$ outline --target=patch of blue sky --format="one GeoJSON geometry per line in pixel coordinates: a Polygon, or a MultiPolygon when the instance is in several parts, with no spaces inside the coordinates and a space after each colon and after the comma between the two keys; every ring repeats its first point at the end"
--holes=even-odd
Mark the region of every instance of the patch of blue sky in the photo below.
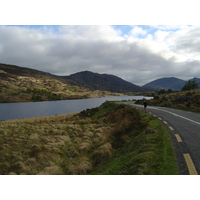
{"type": "Polygon", "coordinates": [[[56,32],[60,31],[59,30],[59,25],[6,25],[9,26],[15,26],[24,28],[33,29],[41,29],[41,30],[46,28],[56,32]]]}
{"type": "Polygon", "coordinates": [[[144,38],[149,34],[154,34],[158,29],[155,28],[147,25],[113,25],[112,27],[116,30],[120,30],[120,36],[124,36],[129,35],[131,30],[135,27],[139,27],[140,28],[146,32],[146,34],[139,34],[138,33],[137,38],[144,38]]]}
{"type": "Polygon", "coordinates": [[[112,27],[116,30],[120,30],[120,32],[121,34],[119,35],[123,36],[128,34],[133,27],[129,25],[113,25],[112,27]]]}
{"type": "Polygon", "coordinates": [[[160,30],[161,31],[174,32],[179,30],[185,27],[190,27],[186,25],[183,26],[179,25],[113,25],[112,27],[116,30],[120,30],[120,36],[122,36],[129,35],[130,31],[135,27],[139,27],[140,28],[146,32],[146,34],[143,33],[143,34],[138,33],[137,38],[145,38],[148,34],[153,35],[154,35],[154,33],[160,30]]]}

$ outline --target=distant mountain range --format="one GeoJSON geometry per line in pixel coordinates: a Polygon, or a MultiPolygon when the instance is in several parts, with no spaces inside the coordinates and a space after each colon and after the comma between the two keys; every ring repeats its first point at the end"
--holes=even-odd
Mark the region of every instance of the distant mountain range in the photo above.
{"type": "Polygon", "coordinates": [[[186,81],[173,77],[168,77],[170,78],[161,78],[153,81],[144,85],[143,88],[146,88],[152,91],[158,91],[162,89],[169,90],[167,89],[172,89],[173,91],[177,91],[181,90],[184,85],[185,85],[186,81]]]}
{"type": "MultiPolygon", "coordinates": [[[[178,91],[182,89],[186,82],[187,81],[183,80],[173,77],[169,77],[167,78],[161,78],[153,81],[147,84],[146,84],[143,86],[142,87],[151,91],[158,91],[163,89],[165,90],[172,89],[174,91],[178,91]]],[[[198,78],[194,78],[192,79],[190,80],[194,80],[198,83],[200,83],[200,79],[198,78]]]]}
{"type": "MultiPolygon", "coordinates": [[[[95,73],[88,71],[79,72],[68,76],[58,76],[48,73],[28,68],[21,67],[13,65],[3,64],[0,63],[0,102],[8,102],[15,101],[13,102],[24,101],[29,101],[30,98],[35,99],[33,98],[39,99],[40,95],[42,100],[57,99],[82,98],[92,97],[96,97],[108,95],[118,95],[119,93],[126,94],[124,93],[145,92],[158,91],[162,89],[166,90],[171,89],[175,91],[181,90],[184,85],[185,85],[186,81],[174,77],[168,78],[164,78],[158,79],[147,84],[141,87],[129,82],[122,79],[116,76],[107,74],[101,74],[95,73]]],[[[195,78],[196,82],[200,83],[200,78],[195,78]]]]}
{"type": "MultiPolygon", "coordinates": [[[[38,77],[43,76],[50,78],[48,79],[63,81],[67,84],[78,86],[84,88],[86,88],[90,90],[97,90],[113,92],[119,93],[136,92],[144,92],[146,89],[129,82],[122,79],[114,75],[102,74],[95,73],[88,71],[79,72],[68,76],[59,76],[53,75],[49,73],[44,72],[28,68],[5,64],[0,64],[0,78],[4,79],[8,79],[12,77],[19,77],[23,76],[27,77],[31,77],[31,76],[37,79],[38,77]]],[[[40,84],[40,88],[42,87],[40,84]]],[[[22,81],[23,79],[19,80],[22,81]]]]}

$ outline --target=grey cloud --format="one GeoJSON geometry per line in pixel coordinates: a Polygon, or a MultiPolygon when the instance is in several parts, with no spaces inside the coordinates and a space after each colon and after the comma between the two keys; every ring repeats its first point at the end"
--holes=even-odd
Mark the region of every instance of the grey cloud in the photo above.
{"type": "MultiPolygon", "coordinates": [[[[70,33],[70,27],[62,27],[65,29],[58,33],[41,32],[40,30],[32,30],[20,28],[2,27],[0,29],[0,62],[19,65],[24,67],[28,67],[55,74],[62,75],[67,75],[81,71],[88,70],[100,73],[104,73],[113,74],[136,84],[142,85],[157,78],[169,76],[176,76],[180,78],[187,72],[188,76],[195,74],[192,72],[199,72],[197,69],[199,62],[181,63],[174,63],[173,60],[167,60],[157,54],[152,53],[152,52],[144,47],[140,47],[135,43],[123,39],[119,40],[107,40],[103,39],[103,34],[100,29],[94,31],[95,35],[101,32],[99,39],[92,34],[92,38],[88,37],[79,37],[70,33]],[[194,69],[194,71],[188,72],[188,67],[194,69]],[[68,32],[66,34],[66,28],[68,32]]],[[[84,27],[84,35],[87,35],[87,27],[84,27]]],[[[109,39],[113,33],[109,28],[109,39]]],[[[81,27],[77,27],[80,35],[81,33],[81,27]]],[[[73,33],[76,30],[72,30],[73,33]]],[[[178,48],[182,48],[179,45],[178,48]]]]}
{"type": "Polygon", "coordinates": [[[199,52],[200,48],[200,28],[199,26],[195,26],[188,30],[183,32],[184,31],[177,31],[177,33],[173,34],[173,36],[169,39],[174,39],[176,42],[176,51],[186,53],[186,52],[189,53],[199,52]]]}

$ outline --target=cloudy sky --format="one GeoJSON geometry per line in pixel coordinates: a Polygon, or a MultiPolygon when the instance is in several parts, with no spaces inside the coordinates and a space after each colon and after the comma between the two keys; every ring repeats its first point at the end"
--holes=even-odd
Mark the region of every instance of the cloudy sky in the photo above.
{"type": "MultiPolygon", "coordinates": [[[[38,0],[31,4],[31,10],[25,9],[18,10],[14,9],[20,4],[13,0],[12,9],[8,0],[6,5],[14,15],[0,25],[0,63],[12,64],[35,69],[58,75],[68,75],[78,72],[88,70],[94,72],[112,74],[138,85],[143,85],[158,78],[167,77],[175,77],[187,80],[194,77],[200,77],[200,25],[186,25],[188,17],[197,11],[198,6],[193,8],[193,12],[189,13],[186,19],[180,23],[176,19],[185,14],[191,4],[185,5],[185,9],[183,9],[184,3],[182,3],[178,13],[173,4],[160,4],[157,0],[157,6],[155,11],[151,6],[148,2],[144,8],[144,0],[142,0],[140,5],[132,4],[126,4],[128,0],[124,0],[122,5],[117,1],[111,1],[109,6],[106,0],[106,5],[94,4],[89,4],[97,9],[84,10],[85,3],[78,2],[80,7],[77,7],[77,1],[72,5],[66,6],[66,2],[63,6],[59,4],[61,0],[58,0],[59,10],[49,1],[48,10],[45,3],[42,7],[37,4],[38,0]],[[162,18],[161,12],[169,19],[169,11],[173,19],[166,23],[174,25],[138,25],[141,24],[164,24],[166,18],[162,18]],[[17,24],[49,24],[47,25],[15,25],[17,24]],[[74,24],[94,24],[92,25],[72,25],[74,24]],[[69,24],[71,25],[52,25],[50,24],[69,24]],[[124,5],[126,5],[126,11],[122,10],[124,5]],[[63,17],[64,12],[69,14],[67,16],[63,17]],[[76,19],[71,23],[68,19],[76,19]],[[83,17],[85,21],[78,23],[83,17]],[[125,18],[122,24],[122,14],[125,18]],[[55,22],[55,16],[60,16],[55,22]],[[27,17],[29,12],[32,17],[27,17]],[[40,19],[35,21],[36,16],[40,19]],[[136,13],[133,16],[129,13],[136,13]],[[24,18],[29,20],[24,22],[24,18]],[[13,19],[18,18],[17,22],[13,19]],[[115,3],[115,9],[112,8],[115,3]],[[126,24],[135,24],[133,25],[124,25],[126,24]],[[151,21],[145,20],[150,18],[151,21]],[[47,18],[51,20],[46,21],[47,18]],[[72,9],[75,8],[76,12],[72,9]]],[[[7,12],[4,8],[0,15],[1,19],[6,19],[7,12]]],[[[30,6],[26,1],[19,0],[25,5],[30,6]]]]}
{"type": "Polygon", "coordinates": [[[175,77],[183,79],[188,79],[194,77],[200,77],[200,26],[174,26],[153,26],[135,25],[131,26],[125,25],[89,25],[33,26],[8,26],[2,25],[0,28],[0,63],[14,64],[25,67],[36,69],[58,75],[69,75],[76,72],[88,70],[93,72],[102,73],[113,74],[138,85],[142,85],[158,78],[165,77],[175,77]]]}

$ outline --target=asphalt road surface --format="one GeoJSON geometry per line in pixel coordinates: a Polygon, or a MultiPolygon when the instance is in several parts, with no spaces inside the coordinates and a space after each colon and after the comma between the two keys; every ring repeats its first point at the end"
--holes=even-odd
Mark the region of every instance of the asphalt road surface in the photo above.
{"type": "MultiPolygon", "coordinates": [[[[190,174],[191,175],[196,175],[200,174],[200,114],[169,108],[150,106],[148,106],[146,111],[163,122],[167,129],[170,134],[174,147],[176,155],[179,168],[179,174],[184,175],[190,174]]],[[[143,110],[143,106],[134,104],[134,102],[129,102],[125,103],[143,110]]]]}

